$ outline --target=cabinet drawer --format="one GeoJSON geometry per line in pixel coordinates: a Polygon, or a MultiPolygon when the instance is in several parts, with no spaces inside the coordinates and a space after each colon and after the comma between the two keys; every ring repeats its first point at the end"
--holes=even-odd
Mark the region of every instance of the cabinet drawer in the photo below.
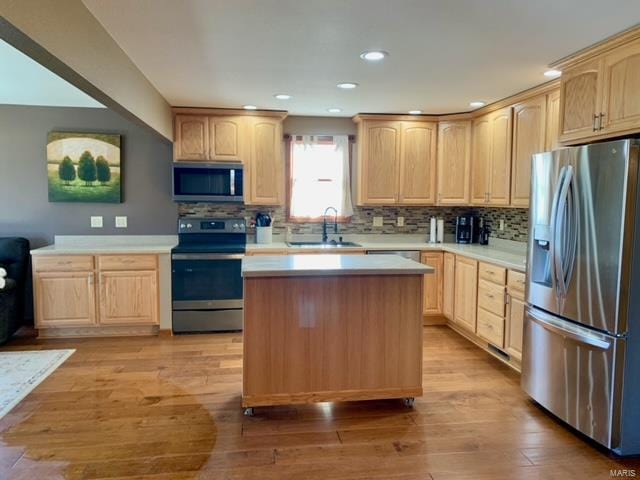
{"type": "Polygon", "coordinates": [[[507,284],[510,295],[514,297],[519,299],[524,300],[525,286],[525,274],[511,270],[509,270],[508,275],[507,284]]]}
{"type": "Polygon", "coordinates": [[[36,272],[53,271],[63,271],[67,272],[80,271],[91,271],[94,267],[93,256],[87,255],[68,255],[66,256],[35,256],[33,259],[34,268],[36,272]]]}
{"type": "Polygon", "coordinates": [[[504,317],[505,311],[505,300],[504,295],[505,287],[488,282],[485,280],[480,280],[478,284],[478,306],[494,314],[504,317]]]}
{"type": "Polygon", "coordinates": [[[506,281],[506,269],[501,267],[496,266],[491,264],[480,262],[479,265],[479,278],[501,285],[505,285],[506,281]]]}
{"type": "Polygon", "coordinates": [[[490,343],[502,349],[504,345],[504,326],[505,322],[503,318],[481,309],[478,309],[477,324],[477,335],[486,340],[490,343]]]}
{"type": "Polygon", "coordinates": [[[98,265],[100,270],[155,270],[157,267],[157,259],[156,255],[102,255],[98,257],[98,265]]]}

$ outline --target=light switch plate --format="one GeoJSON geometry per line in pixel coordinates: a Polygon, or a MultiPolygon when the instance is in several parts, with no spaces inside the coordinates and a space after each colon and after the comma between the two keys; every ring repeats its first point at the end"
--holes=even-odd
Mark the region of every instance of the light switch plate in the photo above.
{"type": "Polygon", "coordinates": [[[374,216],[373,219],[373,226],[376,227],[382,227],[383,225],[383,217],[381,216],[374,216]]]}
{"type": "Polygon", "coordinates": [[[101,216],[91,216],[90,218],[90,222],[91,228],[103,228],[103,217],[101,216]]]}
{"type": "Polygon", "coordinates": [[[127,216],[116,216],[115,219],[115,227],[118,228],[127,228],[127,216]]]}
{"type": "Polygon", "coordinates": [[[404,217],[400,216],[398,217],[397,218],[397,226],[399,227],[403,227],[404,225],[404,217]]]}

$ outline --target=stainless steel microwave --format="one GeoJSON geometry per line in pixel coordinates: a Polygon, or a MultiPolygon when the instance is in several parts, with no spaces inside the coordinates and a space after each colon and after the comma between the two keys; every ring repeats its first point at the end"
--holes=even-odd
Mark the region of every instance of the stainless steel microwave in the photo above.
{"type": "Polygon", "coordinates": [[[173,195],[174,201],[187,202],[243,202],[243,164],[211,163],[201,163],[173,162],[173,195]]]}

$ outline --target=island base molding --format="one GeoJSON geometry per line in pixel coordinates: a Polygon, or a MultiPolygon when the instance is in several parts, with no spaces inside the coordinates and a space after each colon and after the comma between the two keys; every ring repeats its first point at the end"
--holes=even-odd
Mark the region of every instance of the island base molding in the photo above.
{"type": "Polygon", "coordinates": [[[292,394],[283,394],[248,396],[243,396],[242,407],[251,407],[270,406],[314,403],[321,402],[379,400],[390,399],[411,398],[423,396],[423,391],[421,387],[419,388],[402,388],[378,389],[369,391],[365,390],[343,391],[332,391],[292,394]]]}
{"type": "Polygon", "coordinates": [[[422,295],[423,275],[361,275],[310,276],[306,277],[244,277],[243,387],[242,406],[247,407],[334,401],[349,401],[416,397],[422,395],[422,354],[423,336],[422,295]]]}

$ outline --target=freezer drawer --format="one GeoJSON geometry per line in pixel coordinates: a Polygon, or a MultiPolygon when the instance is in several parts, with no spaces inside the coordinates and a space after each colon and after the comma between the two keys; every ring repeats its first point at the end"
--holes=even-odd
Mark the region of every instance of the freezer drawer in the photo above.
{"type": "Polygon", "coordinates": [[[613,431],[614,384],[616,372],[615,363],[617,351],[624,348],[624,340],[599,333],[558,318],[529,306],[525,315],[521,386],[537,402],[564,421],[606,447],[612,448],[613,438],[619,434],[613,431]]]}

